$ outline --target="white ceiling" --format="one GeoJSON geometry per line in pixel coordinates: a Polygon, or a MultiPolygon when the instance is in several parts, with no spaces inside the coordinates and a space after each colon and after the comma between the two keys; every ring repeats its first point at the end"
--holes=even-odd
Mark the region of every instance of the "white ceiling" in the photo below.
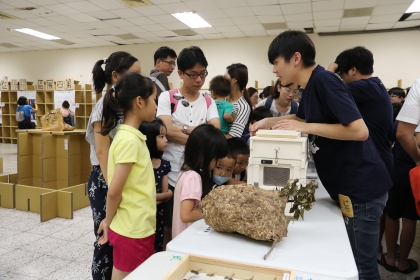
{"type": "Polygon", "coordinates": [[[278,23],[285,23],[287,29],[295,29],[314,28],[314,33],[328,32],[394,29],[420,26],[420,14],[414,15],[403,22],[397,22],[414,0],[251,0],[150,0],[155,6],[131,8],[116,0],[0,0],[0,11],[19,18],[12,20],[0,20],[0,52],[8,52],[93,47],[123,44],[137,44],[142,43],[213,39],[278,35],[283,29],[266,30],[263,24],[278,23]],[[213,26],[209,28],[193,29],[198,35],[192,36],[179,36],[173,31],[190,28],[172,17],[170,13],[195,11],[213,26]],[[49,34],[74,43],[70,45],[64,45],[11,31],[7,29],[26,27],[49,34]],[[343,18],[344,9],[374,8],[370,16],[343,18]],[[118,35],[134,34],[135,39],[121,39],[118,35]],[[14,48],[1,47],[4,43],[19,46],[14,48]],[[18,10],[27,7],[37,7],[31,11],[18,10]]]}

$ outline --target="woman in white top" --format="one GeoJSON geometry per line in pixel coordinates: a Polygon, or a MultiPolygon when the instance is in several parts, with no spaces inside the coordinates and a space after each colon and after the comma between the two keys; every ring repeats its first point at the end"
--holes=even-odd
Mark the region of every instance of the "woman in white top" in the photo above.
{"type": "MultiPolygon", "coordinates": [[[[100,246],[97,242],[100,237],[97,232],[101,221],[105,218],[106,212],[106,198],[108,189],[107,176],[108,155],[111,142],[117,132],[116,128],[111,131],[108,135],[104,136],[100,134],[103,109],[103,97],[101,97],[95,105],[90,116],[86,132],[86,139],[90,145],[90,160],[93,167],[90,175],[87,188],[94,222],[94,233],[96,237],[92,265],[92,277],[94,280],[98,279],[111,279],[113,264],[113,252],[109,242],[100,246]]],[[[137,58],[125,52],[114,52],[108,58],[97,61],[93,69],[93,82],[96,93],[101,93],[106,85],[108,89],[116,84],[119,79],[125,72],[130,71],[140,73],[141,69],[137,58]],[[101,66],[105,64],[104,70],[101,66]]]]}
{"type": "Polygon", "coordinates": [[[282,86],[279,80],[277,80],[276,85],[272,87],[272,91],[271,96],[259,102],[256,106],[257,108],[263,106],[267,107],[271,112],[274,117],[284,116],[289,115],[296,114],[299,104],[294,100],[299,90],[297,89],[291,89],[292,85],[282,86]]]}
{"type": "MultiPolygon", "coordinates": [[[[162,120],[167,128],[168,145],[162,157],[169,161],[172,167],[171,171],[168,175],[168,181],[169,189],[174,193],[174,189],[180,171],[182,166],[185,147],[189,135],[195,128],[201,124],[208,123],[220,129],[220,124],[218,112],[215,102],[210,98],[200,93],[200,90],[203,85],[208,74],[207,69],[208,63],[201,49],[195,46],[191,46],[182,50],[177,58],[178,70],[178,74],[183,83],[181,87],[170,91],[162,92],[159,97],[158,102],[158,107],[156,116],[162,120]]],[[[164,246],[171,240],[171,236],[173,205],[173,197],[164,204],[164,246]]]]}
{"type": "Polygon", "coordinates": [[[249,133],[248,128],[248,122],[250,115],[252,112],[252,107],[246,87],[248,80],[248,71],[246,66],[239,63],[229,65],[225,74],[225,77],[231,81],[231,92],[227,100],[228,101],[233,104],[233,112],[236,116],[234,121],[231,125],[228,134],[225,135],[227,139],[234,137],[240,137],[244,134],[249,133]]]}

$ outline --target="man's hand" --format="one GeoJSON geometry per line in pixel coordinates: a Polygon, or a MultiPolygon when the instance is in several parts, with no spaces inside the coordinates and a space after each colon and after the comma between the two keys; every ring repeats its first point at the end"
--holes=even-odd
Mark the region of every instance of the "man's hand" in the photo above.
{"type": "Polygon", "coordinates": [[[308,125],[307,123],[295,120],[282,120],[278,122],[272,127],[272,129],[281,130],[290,130],[297,131],[302,133],[309,134],[309,130],[308,125]]]}
{"type": "Polygon", "coordinates": [[[263,119],[251,125],[249,128],[251,135],[251,136],[255,136],[257,131],[260,129],[267,129],[270,127],[267,127],[266,119],[263,119]]]}
{"type": "Polygon", "coordinates": [[[334,73],[336,72],[338,68],[338,64],[334,62],[332,64],[331,62],[327,69],[329,71],[333,73],[334,73]]]}

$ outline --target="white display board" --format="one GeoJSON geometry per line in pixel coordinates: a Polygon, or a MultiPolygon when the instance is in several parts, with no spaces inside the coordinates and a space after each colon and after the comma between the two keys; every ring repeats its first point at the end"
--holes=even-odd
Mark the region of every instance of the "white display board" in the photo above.
{"type": "MultiPolygon", "coordinates": [[[[29,104],[27,105],[32,105],[30,106],[34,107],[33,105],[36,101],[36,91],[17,91],[17,98],[19,99],[20,96],[24,96],[25,97],[29,100],[29,104]]],[[[36,113],[31,113],[31,121],[35,122],[36,124],[36,113]]],[[[14,111],[13,113],[15,113],[14,111]]]]}
{"type": "Polygon", "coordinates": [[[70,109],[74,114],[75,112],[76,107],[75,96],[75,90],[55,90],[54,93],[54,108],[62,108],[62,104],[64,101],[68,101],[70,105],[70,109]]]}

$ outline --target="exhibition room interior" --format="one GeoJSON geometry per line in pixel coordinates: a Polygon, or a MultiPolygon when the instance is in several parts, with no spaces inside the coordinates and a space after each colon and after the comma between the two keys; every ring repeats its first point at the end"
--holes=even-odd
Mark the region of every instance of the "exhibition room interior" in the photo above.
{"type": "MultiPolygon", "coordinates": [[[[79,108],[77,117],[85,124],[79,128],[84,129],[95,102],[100,96],[92,92],[92,68],[97,61],[106,58],[115,51],[125,51],[139,59],[142,74],[147,76],[154,67],[153,53],[161,46],[169,46],[178,53],[185,47],[198,46],[203,50],[208,62],[208,75],[202,90],[208,90],[211,77],[225,74],[227,66],[233,63],[244,63],[248,68],[248,87],[255,87],[260,93],[264,87],[272,85],[277,80],[267,56],[268,48],[273,39],[282,32],[290,29],[305,32],[315,44],[317,64],[326,67],[344,50],[358,46],[364,46],[374,54],[374,75],[381,79],[386,88],[399,87],[406,89],[419,77],[420,47],[420,1],[406,0],[0,0],[0,80],[26,80],[30,89],[36,90],[37,80],[49,80],[72,79],[77,96],[78,90],[83,98],[73,103],[79,108]],[[195,17],[191,22],[180,21],[182,12],[195,17]]],[[[0,279],[91,279],[91,263],[94,240],[92,214],[89,204],[79,204],[66,219],[58,215],[41,222],[39,213],[6,208],[0,206],[0,279]]],[[[18,149],[18,134],[12,120],[14,112],[12,104],[18,96],[8,88],[1,96],[0,105],[10,109],[3,109],[0,140],[1,176],[18,173],[18,162],[25,156],[32,156],[30,163],[24,163],[34,170],[36,154],[32,151],[18,149]]],[[[419,271],[409,275],[393,274],[379,267],[382,279],[411,279],[420,275],[419,271]]],[[[87,182],[90,170],[84,170],[75,175],[68,187],[87,182]]],[[[48,92],[36,94],[42,98],[43,114],[54,107],[48,100],[48,92]]],[[[420,263],[420,235],[410,253],[410,257],[420,263]]],[[[182,81],[176,70],[167,78],[173,88],[180,86],[182,81]]],[[[71,154],[87,160],[82,154],[86,148],[82,144],[78,151],[71,154]]],[[[48,148],[48,142],[40,144],[40,151],[48,148]]],[[[36,135],[27,139],[36,142],[36,135]]],[[[43,173],[41,165],[36,172],[43,173]]],[[[69,165],[76,164],[69,159],[69,165]]]]}

